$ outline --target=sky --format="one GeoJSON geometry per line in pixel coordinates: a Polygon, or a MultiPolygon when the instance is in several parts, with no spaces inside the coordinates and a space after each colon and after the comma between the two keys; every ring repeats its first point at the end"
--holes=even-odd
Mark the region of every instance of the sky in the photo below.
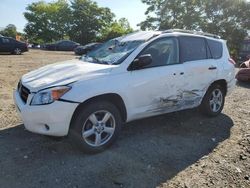
{"type": "MultiPolygon", "coordinates": [[[[110,8],[112,12],[116,15],[117,19],[124,17],[127,18],[132,28],[137,29],[138,29],[137,24],[145,20],[146,16],[144,14],[147,8],[147,6],[140,1],[142,0],[94,0],[100,5],[98,6],[106,7],[110,8]]],[[[19,32],[22,32],[24,27],[27,22],[23,15],[23,13],[28,4],[39,1],[40,0],[0,0],[0,29],[2,29],[8,25],[9,24],[14,24],[19,32]]],[[[54,0],[44,0],[47,2],[51,2],[54,0]]]]}

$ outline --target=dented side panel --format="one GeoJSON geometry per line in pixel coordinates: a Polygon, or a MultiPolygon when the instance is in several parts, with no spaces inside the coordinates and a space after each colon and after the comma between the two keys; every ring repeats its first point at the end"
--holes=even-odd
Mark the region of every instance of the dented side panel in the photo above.
{"type": "Polygon", "coordinates": [[[145,69],[140,70],[131,72],[130,79],[128,83],[130,88],[127,94],[128,98],[131,98],[128,102],[129,114],[128,113],[129,121],[135,119],[151,116],[163,113],[171,112],[183,109],[191,108],[199,105],[203,94],[203,90],[194,88],[190,90],[186,89],[187,84],[185,80],[185,75],[180,73],[185,72],[183,64],[176,64],[176,65],[156,67],[155,68],[145,69]]]}
{"type": "Polygon", "coordinates": [[[169,66],[147,69],[133,72],[131,76],[131,85],[133,88],[133,96],[137,96],[132,106],[132,115],[131,119],[135,119],[140,118],[166,113],[187,109],[193,108],[199,106],[207,90],[211,83],[217,80],[217,70],[211,70],[208,68],[212,66],[217,67],[218,65],[218,61],[209,59],[211,60],[192,61],[181,64],[169,66]],[[134,83],[138,84],[133,86],[133,82],[134,83]]]}
{"type": "Polygon", "coordinates": [[[175,96],[170,96],[165,98],[163,97],[157,98],[152,101],[152,105],[150,109],[148,111],[149,113],[158,114],[172,112],[179,110],[182,110],[192,108],[198,106],[201,102],[204,91],[200,90],[196,90],[186,91],[179,90],[175,96]]]}

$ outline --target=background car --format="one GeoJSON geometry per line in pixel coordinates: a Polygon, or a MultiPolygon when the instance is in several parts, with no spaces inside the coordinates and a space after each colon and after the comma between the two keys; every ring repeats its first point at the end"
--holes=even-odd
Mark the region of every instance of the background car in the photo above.
{"type": "Polygon", "coordinates": [[[80,44],[73,41],[67,40],[62,40],[55,43],[47,44],[45,44],[44,49],[47,50],[63,51],[73,51],[76,47],[80,45],[80,44]]]}
{"type": "Polygon", "coordinates": [[[239,53],[238,61],[238,65],[239,65],[244,62],[248,60],[249,60],[250,56],[250,39],[245,39],[247,40],[244,40],[241,46],[239,53]]]}
{"type": "Polygon", "coordinates": [[[21,53],[28,51],[28,45],[26,43],[19,41],[18,41],[14,39],[13,38],[0,36],[0,52],[16,54],[17,55],[23,54],[21,53]]]}
{"type": "Polygon", "coordinates": [[[250,60],[249,60],[247,61],[246,61],[240,65],[240,69],[236,75],[236,79],[239,81],[247,82],[248,80],[250,83],[250,60]]]}
{"type": "Polygon", "coordinates": [[[99,47],[102,43],[90,43],[88,44],[83,46],[79,46],[74,49],[74,51],[76,55],[82,55],[88,53],[90,51],[95,49],[99,47]]]}

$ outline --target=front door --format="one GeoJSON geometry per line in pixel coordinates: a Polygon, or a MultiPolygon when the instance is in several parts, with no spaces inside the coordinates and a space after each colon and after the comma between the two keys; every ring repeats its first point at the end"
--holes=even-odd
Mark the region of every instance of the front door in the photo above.
{"type": "Polygon", "coordinates": [[[129,100],[128,103],[129,112],[128,117],[130,117],[130,120],[170,112],[178,110],[182,107],[182,98],[180,90],[183,86],[184,74],[184,69],[183,65],[179,63],[179,51],[178,42],[177,38],[171,38],[161,38],[154,41],[145,48],[139,55],[151,54],[153,60],[151,64],[139,70],[133,70],[129,73],[130,77],[128,84],[129,89],[127,95],[129,100]]]}

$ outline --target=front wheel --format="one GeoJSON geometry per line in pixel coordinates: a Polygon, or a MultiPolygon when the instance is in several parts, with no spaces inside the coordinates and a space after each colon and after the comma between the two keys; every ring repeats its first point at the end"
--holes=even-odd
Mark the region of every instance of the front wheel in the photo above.
{"type": "Polygon", "coordinates": [[[72,120],[70,132],[70,139],[78,146],[84,151],[88,153],[94,153],[101,152],[113,143],[117,137],[121,129],[122,122],[120,113],[116,106],[111,103],[99,101],[100,102],[96,102],[84,105],[77,110],[73,120],[72,120]]]}
{"type": "Polygon", "coordinates": [[[215,84],[211,86],[210,87],[204,97],[201,106],[201,110],[202,108],[203,113],[209,116],[216,116],[220,114],[223,109],[225,100],[225,90],[219,84],[215,84]]]}

